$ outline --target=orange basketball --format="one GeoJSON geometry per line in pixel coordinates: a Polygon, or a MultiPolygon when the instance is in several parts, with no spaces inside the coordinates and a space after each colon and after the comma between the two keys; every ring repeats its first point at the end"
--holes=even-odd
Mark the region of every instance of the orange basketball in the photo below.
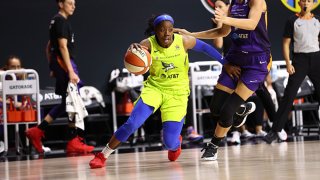
{"type": "Polygon", "coordinates": [[[124,58],[124,64],[126,69],[130,72],[136,75],[139,75],[144,74],[148,71],[151,64],[152,63],[151,56],[147,49],[144,48],[138,49],[133,48],[133,49],[127,51],[124,58]]]}

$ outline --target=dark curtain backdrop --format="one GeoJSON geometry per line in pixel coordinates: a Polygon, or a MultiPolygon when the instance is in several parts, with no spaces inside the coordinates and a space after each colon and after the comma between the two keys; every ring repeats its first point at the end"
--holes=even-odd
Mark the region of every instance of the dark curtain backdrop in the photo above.
{"type": "MultiPolygon", "coordinates": [[[[191,31],[195,31],[207,29],[211,27],[211,14],[204,8],[199,0],[136,0],[132,1],[126,0],[77,0],[75,14],[71,17],[72,25],[76,35],[77,51],[76,64],[77,62],[80,72],[80,76],[87,85],[94,86],[101,90],[105,88],[108,74],[114,69],[123,67],[123,57],[126,50],[132,42],[138,42],[144,38],[143,34],[147,24],[147,20],[151,15],[165,12],[171,14],[174,18],[176,23],[175,26],[185,28],[191,31]]],[[[4,65],[6,57],[11,54],[19,55],[23,60],[24,67],[37,70],[40,76],[41,87],[54,86],[54,80],[48,77],[49,71],[45,54],[45,49],[48,39],[48,30],[49,20],[57,11],[55,0],[2,0],[0,3],[0,20],[1,24],[0,33],[0,53],[1,65],[4,65]]],[[[284,7],[280,0],[267,0],[269,12],[269,31],[272,44],[272,52],[274,60],[278,60],[282,59],[281,48],[282,33],[285,21],[293,13],[284,7]]],[[[190,52],[190,61],[209,60],[207,56],[194,52],[190,52]]],[[[319,15],[319,8],[313,12],[319,15]]]]}

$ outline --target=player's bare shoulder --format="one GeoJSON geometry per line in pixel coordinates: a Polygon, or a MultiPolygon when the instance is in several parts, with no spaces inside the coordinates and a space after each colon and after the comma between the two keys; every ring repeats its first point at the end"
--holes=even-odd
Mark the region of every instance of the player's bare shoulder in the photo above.
{"type": "Polygon", "coordinates": [[[188,35],[182,35],[183,42],[185,50],[191,49],[195,46],[196,40],[196,38],[192,36],[188,35]]]}

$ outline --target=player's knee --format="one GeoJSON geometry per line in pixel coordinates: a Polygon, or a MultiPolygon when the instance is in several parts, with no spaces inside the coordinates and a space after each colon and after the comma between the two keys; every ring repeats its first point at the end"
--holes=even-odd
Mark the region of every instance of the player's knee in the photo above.
{"type": "Polygon", "coordinates": [[[223,102],[218,102],[220,101],[216,100],[213,98],[210,103],[210,107],[209,107],[211,112],[214,117],[215,114],[217,117],[220,113],[221,108],[221,104],[223,104],[223,102]]]}
{"type": "Polygon", "coordinates": [[[244,103],[244,101],[238,94],[234,93],[227,99],[227,100],[224,104],[220,112],[220,119],[219,124],[223,127],[228,127],[232,126],[233,122],[233,116],[240,105],[244,103]]]}
{"type": "Polygon", "coordinates": [[[213,119],[217,121],[220,119],[220,115],[222,106],[226,100],[229,96],[230,94],[219,89],[215,89],[214,91],[214,95],[212,99],[211,100],[210,105],[210,109],[213,119]]]}
{"type": "Polygon", "coordinates": [[[221,127],[227,128],[231,126],[232,126],[233,122],[233,114],[235,114],[230,111],[231,108],[229,104],[225,104],[221,110],[220,119],[219,123],[221,127]]]}
{"type": "Polygon", "coordinates": [[[211,102],[210,109],[211,115],[213,120],[215,121],[219,121],[220,117],[220,109],[218,105],[217,106],[217,102],[211,102]]]}
{"type": "Polygon", "coordinates": [[[225,119],[223,120],[222,118],[219,122],[219,125],[224,128],[228,128],[232,126],[233,124],[233,120],[231,119],[225,119]]]}
{"type": "Polygon", "coordinates": [[[122,142],[126,141],[132,133],[133,134],[139,127],[139,125],[130,120],[130,117],[126,123],[125,123],[117,130],[115,134],[117,139],[122,142]]]}
{"type": "Polygon", "coordinates": [[[126,131],[129,135],[133,134],[139,127],[139,125],[133,121],[128,120],[127,122],[123,124],[123,126],[126,131]]]}

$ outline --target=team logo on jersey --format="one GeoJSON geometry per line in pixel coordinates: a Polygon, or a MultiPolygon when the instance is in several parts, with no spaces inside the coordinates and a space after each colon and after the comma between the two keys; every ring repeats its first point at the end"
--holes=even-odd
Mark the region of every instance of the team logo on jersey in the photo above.
{"type": "MultiPolygon", "coordinates": [[[[301,0],[281,0],[281,1],[285,7],[286,7],[290,10],[294,12],[300,12],[301,10],[301,9],[298,3],[301,0]]],[[[318,6],[320,2],[320,0],[314,0],[314,5],[312,9],[312,10],[318,7],[318,6]]]]}
{"type": "Polygon", "coordinates": [[[167,64],[169,63],[162,62],[163,69],[162,67],[162,69],[166,72],[172,69],[176,68],[173,63],[167,64]]]}
{"type": "Polygon", "coordinates": [[[74,43],[74,33],[72,33],[71,42],[74,43]]]}
{"type": "Polygon", "coordinates": [[[201,0],[201,2],[206,9],[211,13],[214,14],[214,1],[216,0],[201,0]]]}

